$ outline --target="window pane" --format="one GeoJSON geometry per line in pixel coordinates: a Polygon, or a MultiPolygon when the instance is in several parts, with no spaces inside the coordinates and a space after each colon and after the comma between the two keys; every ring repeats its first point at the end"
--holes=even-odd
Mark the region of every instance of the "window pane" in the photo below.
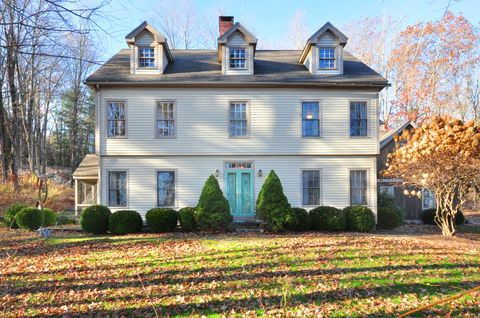
{"type": "Polygon", "coordinates": [[[350,170],[350,199],[351,205],[367,205],[367,170],[350,170]]]}
{"type": "Polygon", "coordinates": [[[304,137],[315,136],[319,136],[319,102],[302,102],[302,134],[304,137]]]}
{"type": "Polygon", "coordinates": [[[157,196],[158,206],[175,206],[175,171],[161,171],[157,173],[157,196]]]}
{"type": "Polygon", "coordinates": [[[230,137],[248,136],[247,104],[246,103],[231,103],[230,106],[229,117],[230,115],[229,132],[230,137]]]}
{"type": "Polygon", "coordinates": [[[350,136],[367,136],[367,127],[368,123],[367,118],[368,114],[367,113],[367,107],[366,102],[350,102],[350,136]]]}
{"type": "Polygon", "coordinates": [[[302,185],[303,205],[320,205],[320,171],[316,170],[312,170],[310,171],[302,171],[302,185]]]}
{"type": "Polygon", "coordinates": [[[110,171],[109,174],[109,206],[126,206],[126,171],[110,171]]]}
{"type": "Polygon", "coordinates": [[[108,106],[107,113],[107,131],[108,137],[124,136],[126,132],[126,111],[125,104],[120,102],[109,102],[107,108],[108,106]]]}
{"type": "Polygon", "coordinates": [[[159,137],[173,137],[175,130],[175,117],[174,102],[157,102],[157,133],[159,137]]]}

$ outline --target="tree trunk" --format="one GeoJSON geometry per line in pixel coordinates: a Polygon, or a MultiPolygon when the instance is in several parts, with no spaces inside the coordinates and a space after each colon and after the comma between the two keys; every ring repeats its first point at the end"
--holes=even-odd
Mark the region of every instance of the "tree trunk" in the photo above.
{"type": "Polygon", "coordinates": [[[436,224],[439,226],[442,231],[442,235],[448,236],[452,236],[456,233],[455,226],[455,218],[459,208],[456,202],[455,191],[448,191],[438,192],[435,193],[436,197],[436,203],[437,207],[436,214],[434,219],[436,224]]]}

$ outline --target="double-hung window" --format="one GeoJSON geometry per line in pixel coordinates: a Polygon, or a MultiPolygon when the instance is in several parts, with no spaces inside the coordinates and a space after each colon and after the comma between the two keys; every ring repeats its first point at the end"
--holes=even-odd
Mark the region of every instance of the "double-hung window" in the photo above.
{"type": "Polygon", "coordinates": [[[157,205],[160,207],[171,207],[175,206],[175,198],[176,194],[175,187],[175,171],[157,171],[157,205]]]}
{"type": "Polygon", "coordinates": [[[139,66],[139,67],[144,68],[154,68],[155,66],[155,52],[154,48],[148,47],[140,47],[138,50],[139,62],[138,60],[139,66]]]}
{"type": "Polygon", "coordinates": [[[350,205],[367,205],[367,170],[350,170],[350,205]]]}
{"type": "Polygon", "coordinates": [[[245,102],[231,102],[229,108],[229,137],[244,137],[248,136],[248,104],[245,102]]]}
{"type": "Polygon", "coordinates": [[[334,69],[335,67],[335,49],[333,48],[319,48],[319,69],[334,69]]]}
{"type": "Polygon", "coordinates": [[[320,129],[319,108],[319,102],[302,102],[302,137],[318,137],[320,134],[320,129]]]}
{"type": "Polygon", "coordinates": [[[166,138],[175,136],[175,105],[173,101],[158,101],[157,104],[156,127],[157,133],[157,137],[166,137],[166,138]]]}
{"type": "Polygon", "coordinates": [[[229,64],[230,68],[235,69],[242,69],[246,68],[246,50],[243,48],[230,48],[229,51],[229,64]]]}
{"type": "Polygon", "coordinates": [[[320,205],[320,170],[302,170],[302,197],[303,197],[302,201],[304,206],[311,205],[320,205]]]}
{"type": "Polygon", "coordinates": [[[107,137],[121,137],[126,135],[126,106],[124,102],[108,102],[107,109],[107,137]]]}
{"type": "Polygon", "coordinates": [[[109,206],[114,207],[125,207],[127,204],[127,171],[109,171],[108,175],[109,195],[108,200],[109,206]]]}
{"type": "Polygon", "coordinates": [[[423,189],[422,192],[422,208],[423,210],[436,208],[436,202],[434,193],[427,189],[423,189]]]}
{"type": "Polygon", "coordinates": [[[350,136],[367,136],[367,103],[362,101],[362,102],[355,101],[357,102],[350,102],[350,136]]]}

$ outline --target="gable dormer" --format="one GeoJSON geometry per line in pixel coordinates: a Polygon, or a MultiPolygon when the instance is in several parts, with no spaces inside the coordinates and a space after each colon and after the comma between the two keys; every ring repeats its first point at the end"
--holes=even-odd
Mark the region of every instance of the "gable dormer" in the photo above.
{"type": "Polygon", "coordinates": [[[162,74],[168,64],[169,63],[173,62],[173,59],[165,37],[145,21],[137,27],[125,37],[130,50],[130,74],[162,74]]]}
{"type": "Polygon", "coordinates": [[[313,74],[317,74],[338,75],[343,74],[343,49],[347,42],[348,38],[340,31],[329,22],[328,22],[308,39],[299,61],[301,63],[313,74]]]}
{"type": "Polygon", "coordinates": [[[219,22],[220,36],[218,39],[218,59],[222,66],[222,74],[227,75],[254,75],[254,58],[257,41],[256,37],[238,22],[233,25],[233,17],[219,17],[219,22]]]}

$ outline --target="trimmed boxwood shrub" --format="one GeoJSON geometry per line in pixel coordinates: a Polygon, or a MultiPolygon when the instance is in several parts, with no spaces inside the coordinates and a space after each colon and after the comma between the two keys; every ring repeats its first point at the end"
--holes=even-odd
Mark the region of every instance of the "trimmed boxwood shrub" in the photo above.
{"type": "MultiPolygon", "coordinates": [[[[436,209],[425,209],[427,210],[423,210],[423,220],[424,224],[436,225],[434,218],[436,214],[436,209]]],[[[465,218],[464,215],[462,211],[458,211],[455,217],[455,225],[461,225],[465,222],[465,218]]]]}
{"type": "Polygon", "coordinates": [[[378,217],[377,225],[379,228],[386,229],[392,229],[400,225],[401,221],[400,217],[396,211],[396,209],[388,206],[379,206],[378,209],[378,213],[377,217],[378,217]]]}
{"type": "Polygon", "coordinates": [[[195,230],[195,208],[191,207],[185,207],[181,209],[180,209],[178,213],[178,217],[181,229],[186,232],[195,230]]]}
{"type": "Polygon", "coordinates": [[[4,210],[4,214],[3,216],[5,225],[10,228],[15,228],[15,229],[19,228],[19,227],[16,221],[16,216],[22,209],[26,208],[26,206],[22,204],[16,203],[9,206],[9,207],[4,210]]]}
{"type": "Polygon", "coordinates": [[[228,230],[233,218],[230,212],[229,203],[227,199],[225,198],[216,178],[212,174],[206,181],[195,210],[195,220],[197,228],[201,230],[209,230],[224,231],[228,230]]]}
{"type": "Polygon", "coordinates": [[[325,231],[344,231],[347,229],[347,225],[346,216],[344,211],[330,206],[322,206],[312,209],[310,212],[310,216],[312,220],[312,229],[316,230],[325,231]]]}
{"type": "Polygon", "coordinates": [[[43,208],[42,211],[44,215],[43,227],[53,226],[56,224],[57,216],[56,212],[48,208],[43,208]]]}
{"type": "Polygon", "coordinates": [[[131,210],[120,210],[111,214],[109,218],[109,231],[114,234],[121,234],[136,233],[141,231],[143,223],[140,215],[137,211],[131,210]]]}
{"type": "Polygon", "coordinates": [[[379,194],[378,202],[377,225],[378,228],[387,229],[392,229],[400,225],[403,221],[403,211],[397,206],[396,202],[395,197],[387,193],[383,192],[379,194]]]}
{"type": "Polygon", "coordinates": [[[111,212],[109,208],[105,206],[101,205],[93,205],[88,207],[84,210],[81,215],[80,222],[81,228],[86,232],[94,234],[103,234],[107,232],[109,223],[109,219],[111,212]]]}
{"type": "Polygon", "coordinates": [[[291,208],[290,212],[287,217],[286,227],[288,230],[295,231],[307,231],[310,229],[311,223],[310,215],[309,214],[305,209],[297,207],[293,207],[295,208],[291,208]]]}
{"type": "Polygon", "coordinates": [[[347,229],[352,231],[363,232],[368,232],[372,231],[375,227],[375,218],[374,214],[370,208],[363,206],[350,206],[343,209],[346,215],[347,221],[347,229]]]}
{"type": "Polygon", "coordinates": [[[39,229],[42,225],[44,221],[44,213],[40,210],[36,208],[32,207],[26,207],[16,214],[16,220],[19,227],[23,229],[27,229],[33,231],[39,229]]]}
{"type": "Polygon", "coordinates": [[[152,232],[170,232],[174,230],[177,226],[177,213],[174,209],[168,208],[154,208],[147,211],[146,216],[146,220],[148,228],[152,232]]]}
{"type": "Polygon", "coordinates": [[[287,229],[287,220],[291,210],[291,206],[288,201],[287,197],[285,196],[281,182],[274,170],[271,170],[266,178],[256,201],[256,214],[259,219],[265,222],[270,229],[274,231],[279,231],[287,229]]]}

